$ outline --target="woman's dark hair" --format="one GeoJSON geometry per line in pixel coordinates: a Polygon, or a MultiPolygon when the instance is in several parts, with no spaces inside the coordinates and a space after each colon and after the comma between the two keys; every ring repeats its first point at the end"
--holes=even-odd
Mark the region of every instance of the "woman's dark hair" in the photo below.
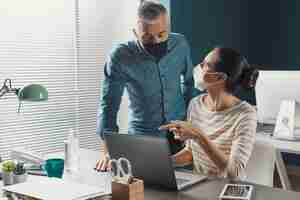
{"type": "Polygon", "coordinates": [[[258,71],[255,67],[248,64],[247,59],[243,56],[237,51],[231,48],[227,48],[217,47],[213,50],[216,50],[219,56],[219,58],[215,64],[215,69],[213,69],[217,72],[222,72],[226,74],[228,76],[227,81],[226,87],[227,91],[233,93],[240,89],[241,88],[246,89],[250,89],[255,87],[258,76],[258,71]]]}

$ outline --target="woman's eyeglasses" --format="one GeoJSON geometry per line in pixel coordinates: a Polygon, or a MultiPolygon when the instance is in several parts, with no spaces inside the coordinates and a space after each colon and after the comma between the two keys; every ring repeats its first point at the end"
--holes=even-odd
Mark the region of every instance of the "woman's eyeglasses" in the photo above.
{"type": "Polygon", "coordinates": [[[213,65],[207,62],[203,61],[198,65],[203,69],[206,69],[211,71],[215,71],[212,69],[214,69],[213,65]]]}

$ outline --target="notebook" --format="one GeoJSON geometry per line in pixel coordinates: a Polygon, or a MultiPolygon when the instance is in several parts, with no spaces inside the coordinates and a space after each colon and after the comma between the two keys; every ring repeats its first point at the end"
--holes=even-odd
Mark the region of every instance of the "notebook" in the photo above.
{"type": "Polygon", "coordinates": [[[57,200],[61,199],[66,200],[84,200],[97,197],[100,197],[104,195],[103,188],[68,181],[56,178],[50,178],[44,177],[46,178],[41,178],[37,180],[31,180],[24,183],[8,186],[2,188],[4,192],[12,193],[18,196],[22,196],[29,197],[36,199],[47,200],[57,200]]]}

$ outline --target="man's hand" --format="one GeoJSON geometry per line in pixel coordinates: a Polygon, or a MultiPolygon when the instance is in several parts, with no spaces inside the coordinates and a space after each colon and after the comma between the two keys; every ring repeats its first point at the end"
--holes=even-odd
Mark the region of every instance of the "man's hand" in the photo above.
{"type": "Polygon", "coordinates": [[[95,170],[102,172],[110,171],[111,168],[110,163],[110,159],[107,149],[105,142],[103,142],[104,152],[104,154],[101,159],[97,161],[96,165],[95,170]]]}
{"type": "Polygon", "coordinates": [[[110,159],[108,155],[104,155],[100,160],[99,159],[96,165],[95,170],[102,172],[110,171],[111,168],[110,163],[110,159]]]}

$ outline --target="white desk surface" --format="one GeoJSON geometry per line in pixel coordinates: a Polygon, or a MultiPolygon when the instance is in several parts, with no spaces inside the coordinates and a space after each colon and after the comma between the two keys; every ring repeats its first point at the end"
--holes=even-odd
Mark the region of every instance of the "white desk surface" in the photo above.
{"type": "MultiPolygon", "coordinates": [[[[93,170],[96,165],[97,160],[99,160],[101,153],[97,151],[93,151],[85,149],[81,149],[80,152],[80,172],[77,174],[69,174],[65,172],[64,173],[64,179],[93,186],[106,187],[105,183],[103,182],[106,177],[106,174],[100,173],[93,170]]],[[[64,153],[62,152],[58,152],[60,153],[55,153],[47,155],[47,158],[64,158],[64,153]]],[[[48,177],[42,176],[33,176],[29,175],[27,180],[39,180],[47,178],[48,177]]],[[[1,200],[2,194],[2,187],[3,183],[4,182],[0,181],[0,200],[1,200]]]]}
{"type": "Polygon", "coordinates": [[[274,145],[274,147],[281,151],[282,152],[298,154],[300,154],[300,141],[293,141],[283,140],[275,139],[275,138],[268,135],[262,132],[258,132],[256,135],[256,139],[259,140],[269,142],[274,145]]]}
{"type": "MultiPolygon", "coordinates": [[[[145,200],[171,200],[175,199],[182,200],[193,200],[201,198],[202,199],[218,199],[218,195],[221,190],[227,182],[227,180],[214,180],[210,181],[206,181],[203,183],[188,190],[180,192],[161,191],[157,189],[145,188],[145,200]]],[[[293,192],[288,192],[283,190],[270,188],[264,186],[256,185],[255,188],[256,192],[254,199],[258,200],[269,199],[279,200],[286,199],[299,199],[299,193],[293,192]]],[[[91,151],[83,149],[81,151],[81,166],[84,165],[88,169],[95,166],[95,162],[100,158],[101,153],[95,151],[91,151]]],[[[52,154],[48,157],[63,157],[62,152],[57,154],[52,154]]],[[[33,176],[32,178],[47,178],[45,177],[33,176]]],[[[1,191],[2,180],[0,186],[0,195],[1,191]]]]}

